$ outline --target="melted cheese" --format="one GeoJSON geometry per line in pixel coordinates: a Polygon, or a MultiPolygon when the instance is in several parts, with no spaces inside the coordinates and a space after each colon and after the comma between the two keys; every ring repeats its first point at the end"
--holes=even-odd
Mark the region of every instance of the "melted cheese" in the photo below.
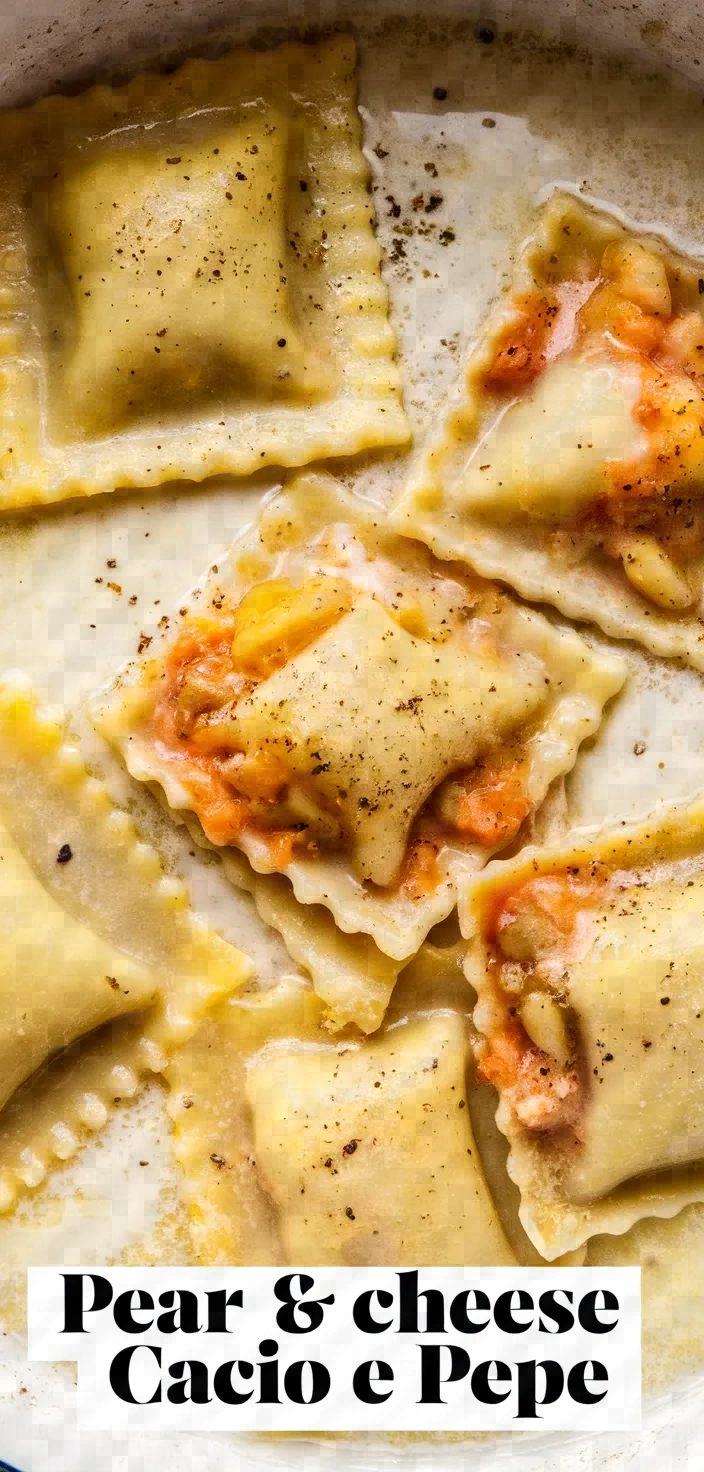
{"type": "Polygon", "coordinates": [[[608,461],[632,459],[645,448],[645,438],[632,415],[641,384],[638,369],[626,361],[598,353],[591,356],[559,359],[541,374],[532,393],[510,406],[473,452],[458,487],[458,498],[470,509],[511,518],[518,511],[544,520],[570,520],[606,489],[608,461]]]}

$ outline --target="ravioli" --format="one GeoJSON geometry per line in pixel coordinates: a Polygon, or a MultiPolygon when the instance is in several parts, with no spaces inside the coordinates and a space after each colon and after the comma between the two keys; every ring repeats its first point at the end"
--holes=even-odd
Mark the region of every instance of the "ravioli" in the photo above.
{"type": "MultiPolygon", "coordinates": [[[[181,1166],[196,1258],[205,1263],[308,1264],[507,1264],[515,1262],[487,1189],[467,1109],[468,1028],[460,1011],[447,1009],[399,1017],[370,1042],[351,1035],[332,1044],[321,1029],[322,1007],[312,990],[292,977],[266,992],[245,996],[219,1008],[190,1043],[178,1052],[168,1073],[175,1130],[174,1153],[181,1166]]],[[[413,996],[413,966],[421,968],[415,984],[433,1008],[424,950],[439,971],[454,964],[426,947],[408,972],[405,1010],[413,996]]]]}
{"type": "Polygon", "coordinates": [[[358,1048],[305,1052],[283,1045],[266,1049],[247,1069],[247,1095],[254,1121],[254,1151],[265,1188],[278,1210],[286,1262],[387,1263],[434,1265],[472,1260],[479,1265],[512,1261],[479,1170],[471,1165],[474,1146],[466,1103],[467,1033],[461,1018],[442,1015],[403,1024],[358,1048]]]}
{"type": "Polygon", "coordinates": [[[553,603],[565,615],[597,624],[612,637],[635,639],[653,653],[680,658],[703,670],[702,593],[704,582],[704,317],[700,264],[568,196],[556,195],[546,207],[536,233],[521,250],[510,295],[492,314],[469,356],[464,377],[440,433],[420,454],[391,516],[397,530],[423,538],[441,558],[462,558],[483,575],[504,579],[525,597],[553,603]]]}
{"type": "Polygon", "coordinates": [[[704,1354],[704,1254],[703,1250],[704,1212],[701,1204],[695,1204],[669,1220],[647,1219],[636,1224],[632,1230],[617,1240],[610,1236],[594,1237],[589,1244],[586,1266],[637,1266],[641,1268],[642,1328],[644,1391],[669,1389],[675,1379],[699,1370],[704,1354]]]}
{"type": "Polygon", "coordinates": [[[422,548],[389,532],[374,507],[349,495],[329,476],[302,476],[265,507],[258,527],[234,545],[226,563],[213,571],[160,651],[130,666],[91,707],[97,728],[122,754],[133,777],[160,785],[172,810],[196,817],[205,840],[223,852],[239,847],[257,873],[285,873],[300,904],[327,906],[342,931],[371,936],[381,951],[400,962],[414,954],[430,928],[454,908],[458,875],[474,872],[515,836],[542,801],[552,780],[572,767],[581,741],[598,728],[605,703],[623,683],[626,666],[615,656],[593,652],[572,630],[560,629],[475,578],[435,562],[422,548]]]}
{"type": "Polygon", "coordinates": [[[237,702],[233,717],[233,736],[246,761],[261,751],[279,757],[301,781],[314,776],[317,801],[334,812],[348,842],[352,865],[361,880],[386,888],[399,877],[415,816],[442,781],[456,770],[474,766],[487,748],[533,716],[541,701],[540,666],[529,654],[522,663],[466,653],[462,649],[409,634],[377,600],[362,593],[330,630],[237,702]]]}
{"type": "Polygon", "coordinates": [[[338,929],[330,912],[321,905],[301,905],[295,897],[290,881],[284,875],[259,875],[250,865],[242,853],[229,849],[221,858],[228,880],[251,894],[261,920],[280,934],[290,956],[311,978],[317,996],[324,1005],[323,1026],[332,1033],[352,1024],[365,1033],[375,1032],[382,1022],[400,971],[405,964],[384,954],[370,937],[362,933],[346,934],[338,929]]]}
{"type": "Polygon", "coordinates": [[[215,393],[227,376],[234,399],[246,400],[258,392],[281,401],[322,397],[322,360],[306,360],[287,281],[281,279],[281,261],[287,250],[285,213],[289,144],[287,118],[274,112],[200,141],[177,165],[165,158],[163,147],[110,155],[78,166],[51,190],[50,217],[71,286],[75,323],[75,345],[67,363],[66,400],[86,430],[106,433],[155,409],[163,417],[174,394],[183,400],[215,393]],[[149,245],[118,263],[130,242],[142,239],[149,245]],[[97,341],[103,323],[111,325],[106,345],[97,341]]]}
{"type": "Polygon", "coordinates": [[[549,1259],[577,1247],[595,1233],[620,1233],[645,1216],[670,1217],[690,1202],[704,1200],[704,1110],[700,1085],[704,1056],[704,807],[700,799],[687,807],[664,810],[640,825],[621,828],[570,848],[528,849],[508,864],[491,865],[459,911],[462,925],[471,942],[465,970],[479,997],[473,1020],[484,1038],[478,1049],[480,1075],[499,1090],[497,1121],[511,1144],[508,1168],[522,1195],[521,1220],[532,1241],[549,1259]]]}
{"type": "Polygon", "coordinates": [[[158,986],[150,971],[101,940],[84,925],[68,916],[44,889],[7,834],[0,827],[0,1110],[23,1081],[50,1055],[101,1024],[154,1003],[158,986]]]}
{"type": "Polygon", "coordinates": [[[218,937],[190,910],[183,886],[165,875],[156,851],[140,841],[129,818],[114,806],[105,788],[87,774],[79,749],[66,740],[61,723],[37,707],[31,688],[21,679],[0,678],[0,1073],[0,1211],[9,1211],[22,1191],[40,1186],[49,1168],[71,1157],[86,1137],[102,1127],[117,1100],[133,1098],[146,1074],[162,1072],[174,1047],[189,1037],[209,1006],[243,983],[250,969],[245,957],[218,937]]]}
{"type": "Polygon", "coordinates": [[[355,48],[351,37],[339,35],[314,44],[288,44],[271,51],[235,50],[218,62],[192,60],[171,75],[141,74],[123,88],[98,87],[74,98],[52,96],[27,109],[5,113],[0,123],[3,188],[0,203],[0,509],[137,486],[229,473],[243,475],[268,464],[299,465],[311,459],[405,442],[408,434],[379,264],[355,96],[355,48]]]}

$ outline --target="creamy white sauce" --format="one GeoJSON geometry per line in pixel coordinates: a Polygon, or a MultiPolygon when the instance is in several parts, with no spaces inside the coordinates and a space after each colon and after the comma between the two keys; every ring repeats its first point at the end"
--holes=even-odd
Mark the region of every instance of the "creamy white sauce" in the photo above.
{"type": "MultiPolygon", "coordinates": [[[[700,92],[654,73],[628,71],[610,60],[576,55],[529,37],[481,45],[470,23],[433,30],[403,20],[361,40],[361,98],[376,204],[410,413],[417,436],[434,422],[488,306],[510,280],[512,253],[534,223],[536,197],[560,181],[691,247],[704,247],[704,111],[700,92]],[[434,88],[447,89],[447,100],[433,100],[434,88]]],[[[0,666],[22,667],[44,697],[74,709],[136,651],[137,640],[179,609],[184,593],[218,558],[236,532],[253,517],[272,480],[235,486],[230,482],[144,494],[118,495],[9,518],[0,523],[0,666]]],[[[161,1092],[157,1087],[146,1101],[123,1113],[98,1142],[10,1221],[0,1221],[0,1256],[10,1278],[29,1261],[78,1261],[184,1252],[161,1092]]],[[[631,650],[632,678],[603,729],[549,809],[552,833],[646,813],[658,800],[688,795],[704,782],[704,680],[631,650]]],[[[647,1383],[655,1384],[699,1363],[704,1355],[704,1210],[694,1207],[674,1223],[645,1223],[622,1239],[599,1238],[589,1250],[593,1262],[641,1262],[649,1328],[645,1343],[647,1383]]],[[[233,897],[214,862],[198,852],[95,741],[92,748],[118,800],[128,799],[140,821],[189,880],[197,906],[253,955],[263,981],[291,968],[280,943],[259,922],[247,897],[233,897]]],[[[403,455],[339,467],[363,494],[387,501],[405,473],[403,455]]],[[[507,1190],[504,1207],[520,1245],[513,1198],[507,1190]]],[[[0,1400],[16,1371],[0,1363],[0,1400]]],[[[487,1146],[500,1161],[500,1140],[487,1146]]],[[[21,1370],[21,1349],[10,1362],[21,1370]]]]}

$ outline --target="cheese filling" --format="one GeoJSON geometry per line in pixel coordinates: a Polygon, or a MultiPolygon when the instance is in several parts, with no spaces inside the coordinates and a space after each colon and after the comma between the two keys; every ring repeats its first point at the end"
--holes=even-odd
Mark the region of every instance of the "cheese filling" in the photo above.
{"type": "Polygon", "coordinates": [[[587,952],[592,939],[595,911],[605,896],[605,877],[595,869],[587,875],[547,874],[528,881],[514,891],[500,896],[488,920],[488,936],[491,946],[489,969],[492,983],[490,1040],[478,1066],[482,1077],[495,1086],[525,1128],[544,1131],[570,1125],[578,1134],[586,1087],[576,1020],[564,985],[570,964],[587,952]]]}
{"type": "Polygon", "coordinates": [[[175,768],[211,843],[232,845],[246,829],[266,844],[273,869],[284,870],[297,852],[347,849],[361,880],[420,899],[437,886],[439,849],[454,839],[490,848],[515,836],[529,812],[527,762],[516,734],[540,708],[547,689],[541,662],[531,654],[517,655],[500,647],[488,621],[474,618],[469,589],[465,606],[444,609],[391,584],[373,561],[358,569],[349,547],[345,565],[307,573],[299,585],[284,577],[255,584],[236,607],[217,608],[206,618],[190,617],[171,646],[162,671],[150,723],[150,736],[160,757],[175,768]]]}
{"type": "Polygon", "coordinates": [[[633,587],[654,605],[676,615],[692,608],[701,598],[700,552],[704,535],[704,317],[673,297],[678,276],[671,283],[664,257],[631,237],[606,246],[595,281],[563,283],[550,292],[538,287],[517,299],[511,321],[499,336],[483,385],[495,400],[499,415],[473,452],[463,476],[463,497],[474,510],[511,517],[517,511],[555,527],[554,541],[563,555],[578,561],[592,548],[619,562],[633,587]]]}

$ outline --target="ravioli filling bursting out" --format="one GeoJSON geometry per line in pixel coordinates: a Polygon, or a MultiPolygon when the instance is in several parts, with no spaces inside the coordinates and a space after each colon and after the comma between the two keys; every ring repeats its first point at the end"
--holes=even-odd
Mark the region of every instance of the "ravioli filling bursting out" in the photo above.
{"type": "Polygon", "coordinates": [[[480,998],[473,1017],[480,1034],[478,1075],[495,1086],[501,1099],[497,1120],[513,1145],[508,1169],[523,1191],[522,1220],[538,1248],[552,1256],[573,1247],[597,1231],[623,1231],[642,1215],[672,1215],[686,1203],[704,1198],[704,1107],[700,1082],[704,1058],[704,861],[702,855],[702,802],[571,851],[529,850],[506,866],[490,866],[465,913],[465,930],[474,933],[466,971],[480,998]]]}
{"type": "MultiPolygon", "coordinates": [[[[448,869],[453,855],[475,867],[516,835],[556,774],[572,764],[580,739],[598,724],[604,700],[623,682],[620,661],[595,659],[575,634],[554,631],[541,616],[520,610],[492,587],[434,563],[424,551],[379,528],[368,511],[324,477],[309,477],[266,509],[257,537],[274,573],[241,589],[232,575],[220,578],[207,607],[200,601],[158,658],[128,673],[97,709],[98,727],[121,748],[134,775],[161,783],[172,806],[196,813],[207,839],[217,847],[240,845],[258,871],[288,873],[300,900],[329,905],[342,929],[369,931],[387,953],[403,959],[455,904],[448,869]],[[440,913],[430,908],[418,934],[408,932],[409,911],[443,891],[440,913]],[[383,907],[398,912],[395,931],[377,921],[383,907]],[[284,552],[276,546],[279,536],[294,540],[284,552]]],[[[254,554],[234,547],[241,574],[254,554]]]]}
{"type": "Polygon", "coordinates": [[[298,465],[315,458],[405,442],[408,436],[383,283],[355,97],[355,47],[351,37],[339,35],[314,44],[288,44],[271,51],[235,50],[218,62],[192,60],[170,75],[142,74],[123,88],[98,87],[73,98],[53,97],[0,118],[3,191],[0,201],[0,508],[180,479],[252,472],[267,464],[298,465]]]}
{"type": "Polygon", "coordinates": [[[420,533],[443,555],[451,555],[451,523],[462,552],[480,571],[504,577],[528,597],[548,597],[570,616],[591,618],[611,634],[637,637],[656,652],[683,655],[702,663],[700,616],[704,575],[704,266],[672,252],[658,239],[630,233],[613,219],[560,196],[548,205],[538,231],[520,256],[511,296],[494,314],[469,360],[460,405],[449,416],[444,437],[423,456],[395,512],[399,528],[420,533]]]}

